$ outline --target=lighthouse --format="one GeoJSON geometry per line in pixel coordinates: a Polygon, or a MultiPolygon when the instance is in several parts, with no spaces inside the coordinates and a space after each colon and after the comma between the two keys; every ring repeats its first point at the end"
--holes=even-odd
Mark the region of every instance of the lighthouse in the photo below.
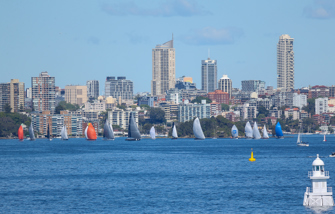
{"type": "Polygon", "coordinates": [[[320,159],[318,154],[317,153],[317,158],[313,161],[312,166],[313,171],[309,171],[308,174],[312,182],[312,187],[307,187],[304,196],[303,206],[317,207],[321,207],[334,206],[333,196],[332,193],[332,189],[331,187],[327,187],[327,179],[329,179],[329,171],[324,171],[324,162],[320,159]]]}

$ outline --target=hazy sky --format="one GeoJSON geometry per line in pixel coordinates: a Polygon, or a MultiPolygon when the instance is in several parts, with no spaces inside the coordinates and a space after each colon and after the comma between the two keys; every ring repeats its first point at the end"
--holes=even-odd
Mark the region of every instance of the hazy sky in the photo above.
{"type": "Polygon", "coordinates": [[[260,79],[266,81],[266,85],[276,86],[276,45],[281,34],[288,34],[294,38],[295,66],[295,88],[316,84],[335,85],[335,1],[331,0],[219,0],[202,1],[198,0],[141,0],[137,1],[119,0],[94,1],[90,0],[59,0],[55,1],[41,0],[26,1],[18,0],[0,0],[0,62],[1,82],[7,82],[15,78],[26,83],[26,87],[31,87],[31,76],[38,76],[41,71],[48,71],[50,75],[56,77],[56,85],[63,88],[70,84],[86,85],[86,80],[96,79],[100,81],[100,90],[104,88],[106,76],[125,76],[134,82],[134,92],[150,91],[152,72],[152,48],[171,39],[173,32],[176,55],[176,78],[184,75],[192,77],[201,89],[201,60],[208,58],[208,49],[210,49],[210,58],[218,60],[218,79],[225,73],[233,80],[233,87],[240,87],[242,80],[260,79]]]}

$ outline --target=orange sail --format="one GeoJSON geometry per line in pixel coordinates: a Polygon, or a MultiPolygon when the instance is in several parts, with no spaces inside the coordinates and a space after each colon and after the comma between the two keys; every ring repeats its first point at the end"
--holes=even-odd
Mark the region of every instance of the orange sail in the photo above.
{"type": "Polygon", "coordinates": [[[19,140],[23,140],[24,137],[22,125],[21,124],[18,130],[18,136],[19,140]]]}
{"type": "Polygon", "coordinates": [[[97,138],[97,136],[94,128],[90,122],[88,125],[87,134],[88,141],[89,140],[96,140],[97,138]]]}

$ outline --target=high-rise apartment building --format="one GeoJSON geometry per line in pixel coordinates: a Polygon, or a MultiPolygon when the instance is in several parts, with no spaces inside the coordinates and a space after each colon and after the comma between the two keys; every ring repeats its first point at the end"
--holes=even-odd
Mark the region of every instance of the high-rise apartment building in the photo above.
{"type": "Polygon", "coordinates": [[[279,41],[277,45],[277,88],[282,89],[289,91],[294,88],[294,63],[293,38],[286,34],[279,36],[279,41]]]}
{"type": "Polygon", "coordinates": [[[87,90],[87,96],[88,98],[92,98],[97,99],[99,96],[99,81],[97,80],[90,80],[86,82],[87,90]]]}
{"type": "Polygon", "coordinates": [[[223,75],[222,78],[219,79],[218,84],[218,89],[224,92],[227,92],[229,95],[229,99],[231,99],[232,91],[232,81],[227,75],[223,75]]]}
{"type": "Polygon", "coordinates": [[[158,95],[165,94],[167,90],[175,87],[175,50],[173,47],[173,39],[161,45],[157,45],[152,51],[152,73],[151,90],[151,94],[154,96],[158,95]]]}
{"type": "Polygon", "coordinates": [[[133,99],[133,82],[129,80],[125,79],[127,78],[122,76],[121,77],[117,77],[117,80],[114,76],[110,76],[106,78],[105,87],[105,96],[107,97],[112,96],[113,98],[117,98],[117,100],[120,96],[122,100],[129,100],[133,99]]]}
{"type": "Polygon", "coordinates": [[[265,90],[265,81],[257,80],[243,80],[241,83],[242,87],[242,91],[253,92],[257,92],[261,90],[265,90]]]}
{"type": "Polygon", "coordinates": [[[17,79],[11,79],[10,83],[1,83],[0,86],[0,112],[5,111],[4,107],[7,103],[11,108],[11,112],[17,112],[21,109],[25,109],[25,84],[17,79]]]}
{"type": "Polygon", "coordinates": [[[80,106],[86,103],[88,99],[87,98],[87,86],[70,85],[66,85],[68,86],[65,86],[65,101],[68,103],[77,104],[80,106]]]}
{"type": "Polygon", "coordinates": [[[315,114],[320,115],[323,113],[327,113],[328,109],[328,98],[326,97],[324,98],[319,98],[315,99],[315,114]]]}
{"type": "Polygon", "coordinates": [[[206,60],[202,60],[201,71],[202,86],[202,90],[206,91],[207,93],[215,91],[217,88],[217,62],[216,60],[212,60],[209,58],[206,60]]]}
{"type": "Polygon", "coordinates": [[[33,107],[35,111],[51,111],[52,114],[55,110],[55,77],[50,77],[50,75],[45,71],[46,72],[41,72],[38,77],[31,77],[32,95],[33,107]]]}

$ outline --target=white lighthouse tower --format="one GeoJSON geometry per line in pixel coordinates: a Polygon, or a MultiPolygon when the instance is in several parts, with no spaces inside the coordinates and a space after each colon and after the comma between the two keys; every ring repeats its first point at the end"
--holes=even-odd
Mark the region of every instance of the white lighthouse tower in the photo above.
{"type": "Polygon", "coordinates": [[[324,171],[324,162],[320,159],[318,154],[317,153],[317,158],[312,162],[313,171],[309,171],[308,174],[312,182],[312,187],[307,187],[305,192],[303,205],[306,206],[315,207],[319,207],[334,206],[334,203],[332,193],[332,189],[331,187],[327,187],[327,179],[329,179],[329,171],[324,171]]]}

